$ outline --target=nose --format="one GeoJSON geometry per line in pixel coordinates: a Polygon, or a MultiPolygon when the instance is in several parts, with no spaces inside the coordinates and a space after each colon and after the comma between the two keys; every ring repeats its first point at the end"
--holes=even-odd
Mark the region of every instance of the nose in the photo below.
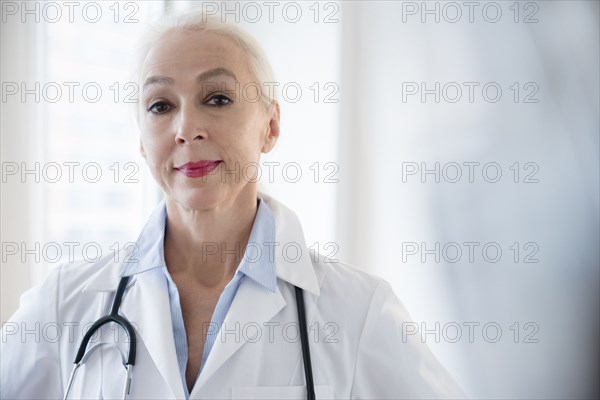
{"type": "Polygon", "coordinates": [[[206,127],[204,121],[199,112],[191,105],[187,106],[182,106],[181,111],[177,120],[176,133],[175,139],[177,144],[181,145],[186,144],[190,144],[195,141],[206,139],[207,135],[206,127]]]}

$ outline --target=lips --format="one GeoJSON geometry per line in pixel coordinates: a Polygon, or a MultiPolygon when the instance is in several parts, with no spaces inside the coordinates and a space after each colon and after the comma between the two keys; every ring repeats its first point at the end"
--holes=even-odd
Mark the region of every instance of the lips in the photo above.
{"type": "Polygon", "coordinates": [[[213,171],[219,166],[222,161],[220,160],[203,160],[195,162],[189,162],[185,164],[179,166],[174,168],[186,176],[191,178],[195,178],[202,177],[209,174],[213,171]]]}

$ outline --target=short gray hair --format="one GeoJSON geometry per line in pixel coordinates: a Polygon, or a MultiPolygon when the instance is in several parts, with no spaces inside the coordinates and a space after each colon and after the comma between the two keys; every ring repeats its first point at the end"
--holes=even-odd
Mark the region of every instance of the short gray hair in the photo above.
{"type": "MultiPolygon", "coordinates": [[[[138,42],[132,78],[141,83],[143,63],[153,45],[168,32],[175,30],[194,30],[212,32],[224,35],[232,39],[246,53],[249,63],[250,71],[262,91],[261,99],[268,105],[279,99],[275,89],[275,76],[271,65],[262,47],[252,35],[235,24],[228,22],[223,22],[219,16],[207,15],[198,10],[191,10],[180,14],[163,16],[149,26],[138,42]],[[270,88],[266,87],[265,83],[271,83],[270,88]]],[[[136,120],[140,109],[136,107],[136,120]]]]}

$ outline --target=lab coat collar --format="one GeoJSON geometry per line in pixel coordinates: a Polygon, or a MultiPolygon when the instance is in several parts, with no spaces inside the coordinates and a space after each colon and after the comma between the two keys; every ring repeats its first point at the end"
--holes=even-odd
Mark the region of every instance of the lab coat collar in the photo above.
{"type": "Polygon", "coordinates": [[[276,226],[276,269],[277,277],[291,284],[318,296],[320,293],[319,285],[311,259],[311,255],[307,247],[301,225],[297,216],[294,212],[281,203],[270,196],[262,192],[258,194],[268,205],[274,217],[276,226]]]}

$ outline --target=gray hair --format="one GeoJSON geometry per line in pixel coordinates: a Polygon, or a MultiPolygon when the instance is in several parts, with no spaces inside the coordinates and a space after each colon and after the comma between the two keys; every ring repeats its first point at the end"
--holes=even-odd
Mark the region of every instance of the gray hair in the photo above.
{"type": "MultiPolygon", "coordinates": [[[[254,37],[237,25],[227,22],[223,22],[220,17],[204,14],[198,10],[192,10],[180,14],[163,16],[151,25],[141,37],[138,43],[133,72],[133,79],[140,83],[143,65],[144,61],[153,45],[167,33],[173,30],[191,30],[212,32],[224,35],[232,39],[247,55],[251,73],[262,90],[261,100],[267,105],[279,100],[274,85],[270,85],[268,89],[264,83],[275,83],[275,76],[270,63],[262,47],[254,37]]],[[[139,114],[139,108],[135,106],[135,116],[137,121],[139,114]]]]}

